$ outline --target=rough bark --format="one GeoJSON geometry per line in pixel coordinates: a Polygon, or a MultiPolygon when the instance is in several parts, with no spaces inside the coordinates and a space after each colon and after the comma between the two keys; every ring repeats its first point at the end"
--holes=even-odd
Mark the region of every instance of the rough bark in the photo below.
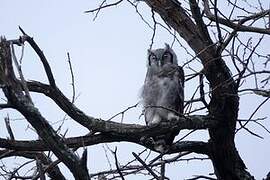
{"type": "MultiPolygon", "coordinates": [[[[215,117],[220,124],[218,127],[209,129],[210,139],[209,141],[211,154],[210,155],[215,171],[216,176],[220,179],[224,179],[228,180],[235,179],[254,179],[246,170],[246,168],[235,147],[234,138],[235,128],[238,114],[239,102],[236,85],[231,75],[230,71],[218,53],[216,45],[211,40],[206,28],[203,25],[203,21],[200,19],[195,19],[195,24],[178,2],[171,0],[144,0],[149,7],[159,14],[164,21],[170,26],[177,31],[180,36],[186,41],[200,59],[204,67],[203,72],[210,84],[212,91],[212,96],[209,108],[209,114],[215,117]]],[[[193,6],[193,14],[198,13],[196,9],[196,1],[191,1],[193,6]]]]}
{"type": "MultiPolygon", "coordinates": [[[[160,124],[158,126],[150,127],[134,124],[126,124],[103,120],[88,116],[74,105],[57,87],[55,83],[54,78],[47,60],[42,52],[31,37],[25,34],[18,40],[8,41],[1,39],[0,50],[0,81],[1,87],[8,101],[7,104],[0,104],[1,108],[13,108],[20,112],[35,129],[41,139],[36,141],[21,141],[1,139],[0,147],[11,150],[29,152],[36,154],[34,151],[44,151],[51,150],[70,170],[76,179],[90,179],[86,165],[86,152],[81,160],[74,154],[70,148],[75,148],[93,145],[100,143],[122,141],[133,142],[154,150],[154,145],[143,140],[153,136],[162,134],[172,130],[189,129],[205,129],[214,127],[218,125],[216,121],[210,116],[192,115],[194,116],[180,116],[178,120],[160,124]],[[90,130],[91,134],[83,137],[65,139],[59,136],[37,109],[32,102],[30,97],[26,95],[25,85],[27,87],[27,91],[41,93],[49,97],[65,112],[73,119],[90,130]],[[29,43],[41,58],[50,84],[48,85],[37,82],[27,82],[22,80],[18,80],[14,74],[10,49],[10,43],[24,43],[25,40],[29,43]]],[[[193,141],[175,143],[166,153],[168,154],[186,151],[206,154],[210,154],[208,143],[193,141]]],[[[27,155],[29,158],[29,154],[24,154],[27,155]]],[[[19,153],[18,155],[23,155],[19,153]]]]}
{"type": "MultiPolygon", "coordinates": [[[[210,137],[209,142],[191,141],[181,141],[172,145],[166,154],[170,154],[180,152],[192,152],[200,154],[208,155],[212,162],[217,178],[226,180],[237,179],[254,179],[246,169],[245,165],[237,151],[234,140],[235,136],[236,122],[238,117],[239,99],[237,92],[239,84],[234,81],[229,69],[222,58],[221,53],[228,44],[224,43],[222,48],[222,41],[220,37],[218,42],[214,43],[210,37],[207,27],[204,23],[201,12],[196,0],[189,0],[190,10],[192,17],[188,14],[178,1],[174,0],[143,0],[153,11],[159,14],[166,24],[176,30],[194,51],[196,55],[201,61],[204,68],[202,72],[210,83],[211,91],[211,100],[209,106],[205,101],[204,104],[209,110],[209,115],[205,116],[196,115],[194,116],[180,116],[179,120],[161,124],[154,127],[150,127],[134,124],[127,124],[108,121],[92,117],[87,115],[73,104],[58,88],[55,81],[49,64],[45,56],[32,37],[30,37],[20,28],[23,34],[22,38],[9,42],[21,44],[27,41],[40,58],[48,79],[48,84],[44,84],[39,82],[28,82],[18,80],[14,74],[8,41],[2,40],[0,46],[0,83],[3,91],[8,100],[8,104],[0,104],[0,108],[12,108],[19,111],[35,129],[41,139],[34,141],[18,141],[14,139],[10,140],[0,138],[0,148],[5,148],[9,150],[8,155],[21,156],[32,158],[36,156],[40,156],[40,151],[47,151],[52,150],[57,157],[70,169],[76,179],[90,179],[86,165],[87,159],[87,152],[85,150],[81,159],[72,152],[71,148],[76,148],[94,145],[101,143],[126,141],[142,145],[154,151],[154,145],[142,139],[162,134],[172,130],[189,129],[189,130],[208,129],[210,137]],[[27,87],[27,91],[41,93],[53,100],[57,105],[75,121],[88,129],[90,133],[84,136],[68,138],[63,138],[58,135],[27,96],[25,86],[27,87]]],[[[265,16],[269,11],[265,11],[260,14],[256,14],[245,18],[237,24],[217,16],[217,12],[212,15],[209,7],[205,6],[206,16],[211,20],[216,21],[218,27],[219,23],[234,29],[234,33],[238,31],[260,32],[268,35],[270,30],[266,29],[251,28],[243,25],[245,21],[255,17],[265,16]]],[[[56,172],[51,172],[52,176],[63,178],[59,170],[55,168],[56,172]]],[[[121,3],[122,0],[115,3],[103,6],[101,5],[97,10],[106,7],[121,3]]],[[[40,157],[41,163],[46,164],[52,163],[43,157],[40,157]]],[[[8,156],[4,150],[0,154],[1,159],[8,156]]]]}
{"type": "Polygon", "coordinates": [[[61,138],[53,129],[49,124],[46,119],[42,116],[38,110],[33,104],[27,97],[24,93],[19,81],[17,80],[13,70],[10,46],[10,43],[4,39],[1,39],[0,44],[0,82],[3,91],[8,100],[8,102],[12,107],[20,112],[36,130],[39,136],[45,143],[54,153],[70,170],[73,174],[76,179],[90,179],[86,167],[83,167],[80,160],[64,143],[61,138]]]}

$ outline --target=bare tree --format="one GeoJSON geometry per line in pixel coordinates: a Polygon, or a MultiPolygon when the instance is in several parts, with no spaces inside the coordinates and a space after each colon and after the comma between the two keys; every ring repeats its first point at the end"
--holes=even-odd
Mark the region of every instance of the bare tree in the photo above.
{"type": "MultiPolygon", "coordinates": [[[[260,1],[250,5],[248,1],[224,1],[221,6],[217,0],[191,0],[187,1],[167,0],[145,0],[133,2],[128,0],[126,2],[133,6],[140,17],[153,31],[150,49],[153,45],[157,28],[165,28],[175,39],[186,51],[188,55],[193,56],[183,66],[189,74],[186,73],[186,81],[199,82],[197,87],[192,98],[186,100],[184,116],[179,114],[179,120],[163,123],[155,127],[151,127],[135,124],[118,123],[113,121],[114,117],[121,115],[124,119],[124,114],[129,110],[137,107],[137,104],[128,108],[112,117],[108,121],[89,116],[74,105],[75,94],[70,101],[59,89],[48,61],[40,48],[34,40],[20,28],[22,36],[14,40],[7,40],[1,37],[0,48],[0,82],[4,97],[5,103],[0,104],[1,109],[11,108],[21,113],[38,134],[39,140],[16,140],[9,122],[9,117],[5,118],[6,126],[10,138],[0,138],[0,158],[19,156],[29,160],[11,171],[6,165],[1,166],[1,175],[7,179],[45,179],[49,177],[53,179],[67,179],[57,164],[62,163],[71,171],[75,179],[88,179],[92,178],[105,179],[125,179],[126,176],[140,173],[150,176],[154,179],[169,179],[165,173],[165,165],[169,163],[193,159],[185,157],[191,153],[206,155],[211,160],[216,178],[225,180],[239,179],[255,179],[248,171],[235,146],[235,134],[241,130],[246,131],[257,137],[262,137],[248,128],[247,124],[254,123],[258,124],[265,130],[270,133],[261,121],[267,118],[254,119],[255,114],[270,98],[269,84],[270,78],[269,64],[270,54],[264,53],[259,49],[269,37],[270,31],[270,9],[265,9],[260,1]],[[154,146],[151,142],[143,140],[144,138],[159,135],[175,129],[181,130],[186,129],[192,132],[203,129],[209,132],[209,142],[197,141],[184,141],[185,136],[181,138],[171,146],[169,150],[153,159],[143,159],[140,153],[132,153],[134,160],[124,165],[120,165],[117,149],[113,150],[106,148],[114,155],[115,169],[89,174],[87,166],[87,147],[102,143],[117,142],[125,141],[138,144],[155,152],[154,146]],[[33,92],[43,94],[55,102],[59,108],[75,121],[89,130],[89,134],[78,137],[66,138],[56,131],[35,105],[30,97],[33,92]],[[23,46],[28,43],[39,57],[47,76],[48,84],[36,81],[28,81],[21,71],[21,59],[16,58],[14,46],[23,46]],[[252,113],[249,119],[244,120],[238,118],[239,100],[247,92],[254,95],[265,98],[252,113]],[[151,8],[152,22],[147,22],[138,7],[143,2],[151,8]],[[30,163],[37,163],[31,175],[21,175],[20,169],[30,163]],[[203,69],[193,68],[193,63],[200,61],[203,69]],[[85,148],[80,158],[76,153],[76,149],[85,148]],[[189,47],[182,46],[180,39],[186,41],[189,47]],[[167,154],[174,154],[169,158],[161,158],[167,154]],[[52,152],[57,159],[53,161],[52,152]],[[228,4],[225,12],[224,3],[228,4]]],[[[111,3],[103,0],[99,7],[85,12],[95,12],[95,20],[100,11],[125,2],[121,0],[111,3]]],[[[215,177],[201,175],[191,179],[215,179],[215,177]]],[[[74,90],[74,78],[70,58],[68,54],[74,90]]],[[[266,179],[270,178],[268,173],[266,179]]]]}

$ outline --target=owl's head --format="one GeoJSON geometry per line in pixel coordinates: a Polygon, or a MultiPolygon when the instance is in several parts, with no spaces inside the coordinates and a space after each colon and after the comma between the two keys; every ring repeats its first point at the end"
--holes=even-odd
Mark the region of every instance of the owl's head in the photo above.
{"type": "Polygon", "coordinates": [[[173,64],[177,65],[178,64],[176,55],[172,49],[169,45],[165,43],[165,48],[158,49],[152,50],[149,49],[148,51],[148,55],[147,66],[150,67],[161,67],[167,64],[173,64]]]}

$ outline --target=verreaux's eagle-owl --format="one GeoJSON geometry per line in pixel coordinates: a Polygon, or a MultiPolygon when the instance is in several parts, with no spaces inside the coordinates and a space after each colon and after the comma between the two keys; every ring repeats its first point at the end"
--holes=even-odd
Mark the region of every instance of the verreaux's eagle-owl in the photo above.
{"type": "MultiPolygon", "coordinates": [[[[182,67],[178,66],[177,58],[176,55],[172,49],[167,43],[164,48],[152,50],[148,50],[147,67],[147,72],[141,96],[142,96],[145,113],[144,112],[145,117],[146,125],[150,126],[159,124],[161,122],[165,121],[169,121],[173,119],[177,119],[179,114],[183,114],[184,100],[184,73],[182,67]]],[[[163,152],[166,148],[172,144],[175,137],[179,133],[179,129],[156,137],[152,137],[154,141],[155,145],[155,149],[160,152],[163,152]]]]}

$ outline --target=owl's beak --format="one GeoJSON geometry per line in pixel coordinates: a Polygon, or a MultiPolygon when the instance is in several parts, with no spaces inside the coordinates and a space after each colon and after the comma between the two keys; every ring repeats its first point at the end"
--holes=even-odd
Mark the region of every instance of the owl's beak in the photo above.
{"type": "Polygon", "coordinates": [[[158,60],[158,65],[160,68],[161,64],[161,60],[158,60]]]}

